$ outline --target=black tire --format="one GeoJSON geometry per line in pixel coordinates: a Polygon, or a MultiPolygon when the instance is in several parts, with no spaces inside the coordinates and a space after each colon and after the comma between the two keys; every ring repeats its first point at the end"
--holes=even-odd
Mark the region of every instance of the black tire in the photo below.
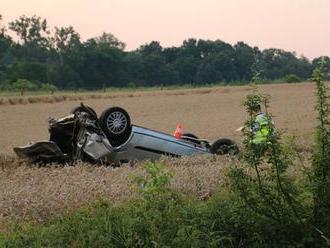
{"type": "Polygon", "coordinates": [[[200,145],[202,143],[197,139],[199,138],[195,135],[191,133],[186,133],[182,134],[182,139],[185,140],[186,140],[192,143],[200,145]]]}
{"type": "Polygon", "coordinates": [[[236,155],[239,151],[238,146],[232,140],[228,139],[220,139],[216,141],[211,145],[210,151],[212,154],[221,155],[229,154],[230,155],[236,155]]]}
{"type": "Polygon", "coordinates": [[[79,112],[85,112],[92,116],[92,117],[97,118],[97,112],[96,114],[95,110],[88,106],[78,106],[74,108],[70,111],[71,114],[75,114],[79,112]]]}
{"type": "Polygon", "coordinates": [[[106,135],[111,145],[116,147],[126,142],[130,135],[131,131],[131,122],[129,114],[123,108],[117,107],[112,107],[107,109],[103,112],[99,118],[99,122],[101,127],[103,131],[106,135]]]}

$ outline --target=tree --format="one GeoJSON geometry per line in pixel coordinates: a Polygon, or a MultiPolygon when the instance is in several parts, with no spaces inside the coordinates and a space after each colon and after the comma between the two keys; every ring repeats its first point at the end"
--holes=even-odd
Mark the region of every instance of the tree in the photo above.
{"type": "Polygon", "coordinates": [[[171,64],[175,63],[175,62],[180,56],[180,48],[174,47],[170,47],[168,48],[164,48],[163,51],[163,55],[165,59],[166,63],[171,64]]]}
{"type": "Polygon", "coordinates": [[[0,13],[0,36],[3,36],[6,30],[6,28],[2,23],[2,16],[0,13]]]}
{"type": "Polygon", "coordinates": [[[182,45],[178,48],[177,58],[172,64],[174,68],[176,68],[179,80],[178,84],[195,84],[196,82],[196,76],[198,68],[199,65],[201,61],[201,57],[200,52],[198,48],[198,42],[196,39],[190,38],[191,39],[184,40],[182,45]]]}
{"type": "Polygon", "coordinates": [[[172,84],[177,82],[178,76],[173,67],[169,62],[168,59],[172,62],[176,59],[174,57],[170,58],[170,50],[164,50],[158,41],[153,41],[148,44],[143,45],[138,48],[135,54],[139,57],[140,65],[136,64],[136,66],[139,66],[138,78],[141,83],[148,85],[157,85],[172,84]]]}
{"type": "Polygon", "coordinates": [[[123,65],[121,74],[121,78],[125,84],[132,82],[137,86],[145,86],[146,82],[142,74],[143,70],[143,57],[140,53],[136,51],[131,51],[133,52],[126,53],[123,58],[123,65]]]}
{"type": "Polygon", "coordinates": [[[48,68],[47,67],[44,63],[34,62],[21,61],[13,65],[7,70],[8,76],[12,82],[22,78],[30,81],[39,82],[43,82],[47,81],[48,78],[47,73],[48,68]]]}
{"type": "Polygon", "coordinates": [[[16,89],[20,90],[21,97],[22,96],[23,96],[26,90],[34,90],[38,89],[38,86],[34,83],[28,80],[24,79],[18,79],[17,81],[13,83],[13,88],[16,89]]]}
{"type": "MultiPolygon", "coordinates": [[[[97,45],[104,48],[116,48],[120,50],[124,50],[126,46],[126,44],[125,43],[121,41],[112,34],[110,33],[103,32],[103,33],[101,36],[91,39],[94,40],[97,45]]],[[[91,41],[92,40],[88,41],[91,42],[91,41]]]]}
{"type": "Polygon", "coordinates": [[[76,32],[72,26],[67,26],[69,27],[55,27],[55,33],[53,39],[54,48],[60,53],[64,53],[74,48],[74,46],[80,45],[80,35],[76,32]]]}
{"type": "Polygon", "coordinates": [[[198,48],[198,42],[196,39],[190,38],[191,39],[184,40],[183,43],[180,48],[181,52],[180,55],[184,57],[188,56],[196,59],[200,59],[201,57],[200,52],[198,48]]]}
{"type": "Polygon", "coordinates": [[[52,46],[58,54],[61,66],[62,65],[64,65],[64,61],[66,56],[75,49],[81,45],[80,39],[80,35],[76,32],[72,26],[68,26],[70,27],[64,27],[58,28],[60,27],[55,27],[55,32],[54,37],[50,40],[52,40],[52,46]]]}
{"type": "Polygon", "coordinates": [[[111,44],[105,45],[103,42],[99,43],[98,40],[93,38],[84,43],[81,52],[79,53],[80,57],[78,57],[79,61],[76,71],[81,75],[83,86],[86,88],[96,89],[111,86],[119,86],[120,80],[120,73],[123,63],[123,51],[116,47],[109,45],[111,44]]]}
{"type": "Polygon", "coordinates": [[[255,62],[256,58],[255,57],[255,50],[251,47],[243,42],[239,42],[234,46],[235,52],[235,65],[237,73],[237,75],[240,81],[250,81],[253,75],[253,66],[255,62]]]}
{"type": "Polygon", "coordinates": [[[24,44],[31,43],[33,43],[39,46],[47,47],[48,43],[48,36],[50,32],[47,25],[47,20],[42,18],[35,15],[31,17],[28,17],[24,15],[22,15],[19,19],[9,23],[9,29],[13,31],[14,31],[24,44]]]}
{"type": "Polygon", "coordinates": [[[7,76],[8,78],[7,71],[7,66],[13,63],[14,61],[13,54],[12,56],[11,50],[13,43],[11,37],[6,34],[6,28],[4,24],[2,24],[2,16],[0,13],[0,83],[3,81],[8,81],[7,76]]]}
{"type": "Polygon", "coordinates": [[[220,53],[227,54],[231,56],[235,55],[234,54],[234,51],[232,46],[231,45],[220,40],[211,41],[209,40],[198,40],[197,47],[197,48],[199,52],[199,57],[202,58],[202,59],[215,54],[220,53]]]}
{"type": "Polygon", "coordinates": [[[52,94],[54,94],[54,93],[57,89],[57,87],[55,85],[47,83],[43,83],[45,84],[41,84],[41,90],[49,92],[52,94]]]}
{"type": "Polygon", "coordinates": [[[234,63],[234,59],[229,55],[225,53],[217,53],[207,57],[201,64],[198,69],[197,78],[198,78],[198,82],[203,83],[203,82],[207,83],[211,83],[228,82],[233,81],[237,79],[237,75],[236,70],[234,63]]]}
{"type": "Polygon", "coordinates": [[[158,41],[153,41],[148,44],[142,45],[138,50],[141,54],[145,55],[158,54],[162,53],[163,48],[162,47],[158,41]]]}
{"type": "Polygon", "coordinates": [[[27,17],[23,15],[16,20],[9,23],[9,29],[15,32],[19,39],[20,43],[16,44],[13,49],[18,60],[46,63],[48,62],[51,56],[50,51],[51,40],[49,36],[50,32],[47,25],[47,20],[37,16],[27,17]]]}
{"type": "Polygon", "coordinates": [[[200,61],[200,60],[192,56],[182,56],[176,60],[174,67],[177,68],[178,73],[179,75],[179,79],[180,79],[179,83],[186,84],[194,84],[196,81],[196,77],[197,71],[200,61]]]}
{"type": "Polygon", "coordinates": [[[133,51],[124,51],[126,45],[111,33],[105,32],[99,36],[83,41],[72,26],[54,28],[54,32],[50,32],[46,19],[34,15],[29,17],[24,15],[9,23],[8,28],[16,34],[20,41],[15,42],[8,34],[0,13],[0,81],[11,83],[21,78],[36,82],[49,82],[59,88],[81,88],[94,89],[106,86],[124,86],[131,82],[138,86],[180,84],[213,83],[221,82],[250,81],[254,75],[258,75],[262,80],[267,79],[273,80],[278,79],[285,80],[287,75],[295,75],[302,80],[308,79],[319,60],[325,60],[328,68],[325,78],[330,78],[330,57],[322,57],[315,59],[312,64],[306,57],[297,57],[295,53],[273,48],[261,51],[256,47],[251,47],[243,42],[238,42],[233,46],[221,40],[207,40],[190,38],[183,41],[182,46],[163,48],[159,41],[152,41],[143,45],[133,51]]]}
{"type": "Polygon", "coordinates": [[[285,82],[290,83],[294,83],[301,82],[301,80],[298,76],[294,74],[290,74],[289,76],[288,74],[285,78],[285,82]]]}
{"type": "Polygon", "coordinates": [[[82,81],[81,76],[77,70],[77,69],[73,68],[67,64],[62,65],[58,64],[51,66],[48,69],[48,81],[55,85],[57,88],[64,89],[71,89],[75,90],[79,89],[80,86],[81,88],[81,83],[82,81]]]}
{"type": "Polygon", "coordinates": [[[11,37],[6,34],[6,29],[5,25],[2,24],[2,16],[0,13],[0,62],[3,55],[4,56],[8,51],[8,50],[11,46],[13,41],[12,41],[11,37]]]}
{"type": "Polygon", "coordinates": [[[319,67],[320,64],[324,65],[323,66],[324,79],[330,80],[330,57],[326,56],[322,56],[317,58],[316,58],[312,61],[312,65],[314,69],[314,70],[319,67]]]}
{"type": "Polygon", "coordinates": [[[270,48],[272,49],[266,49],[262,51],[261,62],[263,72],[265,77],[272,80],[282,78],[290,74],[294,74],[303,79],[307,79],[311,74],[312,68],[308,60],[304,57],[298,59],[294,53],[289,52],[279,49],[270,48]]]}
{"type": "Polygon", "coordinates": [[[148,84],[153,86],[156,85],[163,85],[168,83],[168,82],[172,83],[172,77],[171,72],[169,68],[166,64],[165,59],[162,55],[163,54],[153,53],[155,54],[150,54],[144,57],[143,60],[143,73],[144,79],[148,84]]]}

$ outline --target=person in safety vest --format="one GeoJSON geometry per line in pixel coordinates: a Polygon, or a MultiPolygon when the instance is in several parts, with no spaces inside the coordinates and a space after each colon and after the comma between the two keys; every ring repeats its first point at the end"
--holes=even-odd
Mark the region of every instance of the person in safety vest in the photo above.
{"type": "Polygon", "coordinates": [[[253,138],[251,142],[256,145],[265,144],[273,133],[273,124],[271,119],[265,114],[261,112],[261,108],[260,105],[256,105],[255,108],[252,113],[252,117],[254,118],[254,122],[252,126],[252,130],[253,138]]]}

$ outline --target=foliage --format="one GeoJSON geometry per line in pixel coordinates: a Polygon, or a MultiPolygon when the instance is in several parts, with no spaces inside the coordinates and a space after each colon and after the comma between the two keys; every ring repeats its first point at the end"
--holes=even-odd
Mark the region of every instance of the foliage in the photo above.
{"type": "Polygon", "coordinates": [[[70,27],[55,27],[55,31],[54,36],[50,38],[51,50],[52,48],[57,55],[59,65],[63,66],[64,65],[64,61],[70,58],[71,53],[81,45],[80,40],[80,35],[76,32],[72,26],[68,26],[70,27]]]}
{"type": "MultiPolygon", "coordinates": [[[[247,96],[244,105],[249,115],[249,119],[245,123],[244,133],[245,137],[242,158],[246,162],[246,166],[232,168],[228,174],[232,191],[238,195],[242,202],[244,207],[253,213],[255,221],[261,218],[267,220],[274,228],[285,230],[290,233],[290,237],[282,239],[289,244],[297,243],[306,245],[323,246],[330,243],[329,234],[330,201],[329,197],[330,175],[330,140],[328,90],[322,80],[322,68],[317,68],[312,75],[316,84],[318,101],[316,107],[318,114],[319,125],[316,130],[316,143],[313,154],[312,167],[312,189],[310,193],[308,183],[299,189],[297,183],[288,177],[287,170],[295,158],[290,155],[291,151],[280,142],[280,132],[275,129],[271,115],[268,111],[269,103],[269,97],[256,92],[247,96]],[[255,114],[259,105],[263,106],[270,130],[264,142],[257,144],[253,142],[255,131],[255,114]],[[314,203],[310,204],[309,196],[313,195],[314,203]]],[[[310,177],[308,170],[305,178],[310,177]]]]}
{"type": "Polygon", "coordinates": [[[29,17],[24,15],[9,23],[8,27],[20,39],[17,43],[8,35],[6,26],[0,22],[0,82],[6,81],[15,82],[18,78],[23,78],[37,82],[48,82],[60,89],[74,89],[78,88],[91,89],[101,89],[105,87],[126,87],[130,82],[134,82],[137,86],[174,85],[200,85],[220,83],[228,83],[235,84],[246,82],[270,81],[284,79],[288,75],[295,75],[302,80],[307,80],[310,76],[318,61],[322,58],[327,62],[327,76],[330,76],[330,57],[315,58],[312,63],[304,57],[299,58],[293,53],[278,49],[272,48],[261,51],[258,47],[252,47],[243,42],[238,42],[233,46],[220,40],[186,39],[180,46],[163,48],[158,41],[152,41],[132,51],[124,51],[125,44],[109,32],[82,42],[80,35],[71,26],[50,28],[46,19],[34,15],[29,17]],[[255,78],[257,71],[260,74],[255,78]]]}
{"type": "Polygon", "coordinates": [[[262,81],[261,77],[261,73],[259,71],[255,71],[251,80],[252,83],[261,83],[262,81]]]}
{"type": "Polygon", "coordinates": [[[36,45],[43,46],[47,46],[48,40],[46,36],[51,33],[48,29],[47,22],[47,20],[37,16],[28,17],[24,15],[20,17],[19,18],[19,19],[9,23],[9,29],[13,31],[14,31],[24,44],[33,43],[36,45]]]}
{"type": "Polygon", "coordinates": [[[27,90],[33,91],[38,89],[38,85],[28,80],[24,79],[19,79],[12,84],[13,89],[20,90],[22,96],[25,92],[27,90]]]}
{"type": "Polygon", "coordinates": [[[47,83],[43,83],[45,84],[41,84],[41,88],[39,88],[43,91],[46,91],[52,93],[50,94],[54,94],[55,91],[57,91],[57,87],[54,85],[47,83]]]}
{"type": "Polygon", "coordinates": [[[157,203],[157,200],[162,200],[162,198],[160,199],[157,197],[165,197],[165,198],[169,197],[170,198],[165,200],[171,200],[171,192],[168,187],[170,182],[170,178],[172,177],[171,173],[164,171],[161,164],[157,163],[147,163],[144,168],[146,174],[143,176],[136,176],[133,181],[136,183],[142,195],[143,199],[148,208],[150,203],[151,204],[157,203]]]}
{"type": "Polygon", "coordinates": [[[143,175],[135,177],[134,181],[141,194],[141,198],[117,205],[101,200],[88,208],[50,220],[43,224],[35,226],[17,226],[15,233],[0,237],[0,244],[6,247],[130,247],[277,247],[301,247],[313,244],[307,228],[296,223],[284,222],[280,223],[256,212],[253,208],[247,207],[244,200],[239,195],[222,188],[206,202],[200,202],[183,196],[169,189],[171,175],[162,165],[149,163],[144,166],[145,171],[143,175]]]}
{"type": "Polygon", "coordinates": [[[311,65],[307,58],[303,57],[297,58],[294,53],[292,53],[279,49],[270,48],[272,49],[266,49],[259,55],[260,61],[260,66],[262,69],[265,78],[272,80],[279,78],[285,78],[287,75],[294,74],[303,79],[307,78],[311,75],[312,69],[311,65]]]}
{"type": "Polygon", "coordinates": [[[297,76],[293,74],[289,74],[291,75],[287,75],[285,78],[285,82],[290,83],[294,83],[301,82],[301,79],[297,76]]]}
{"type": "Polygon", "coordinates": [[[330,57],[326,56],[320,56],[322,57],[315,58],[312,62],[312,63],[314,70],[319,68],[321,64],[322,70],[322,77],[327,80],[329,80],[330,78],[330,57]]]}
{"type": "Polygon", "coordinates": [[[2,23],[2,16],[0,13],[0,35],[3,36],[6,30],[6,28],[2,23]]]}
{"type": "Polygon", "coordinates": [[[319,67],[314,70],[312,79],[316,85],[316,92],[317,100],[316,109],[318,113],[318,126],[316,127],[315,142],[313,153],[312,169],[313,173],[313,182],[314,204],[314,213],[313,220],[314,224],[326,237],[330,237],[330,119],[329,90],[322,79],[323,79],[325,69],[323,63],[319,67]]]}
{"type": "Polygon", "coordinates": [[[24,247],[28,246],[65,247],[136,247],[214,247],[231,245],[231,239],[222,231],[218,231],[213,219],[207,218],[212,215],[209,211],[219,211],[213,208],[199,208],[199,203],[185,199],[176,193],[168,189],[170,173],[166,172],[160,164],[146,164],[145,169],[145,174],[134,179],[142,195],[142,199],[128,202],[119,206],[112,206],[102,200],[91,208],[57,218],[39,227],[18,228],[16,233],[0,240],[6,247],[24,247]]]}
{"type": "Polygon", "coordinates": [[[229,173],[232,191],[239,195],[244,203],[245,207],[263,218],[267,219],[280,227],[290,230],[293,239],[302,239],[301,232],[305,224],[303,220],[307,214],[302,205],[297,199],[299,195],[298,189],[289,179],[286,172],[292,161],[285,147],[280,141],[280,132],[276,130],[271,115],[268,111],[269,103],[269,97],[256,92],[247,96],[244,105],[249,116],[244,128],[244,149],[242,157],[246,163],[246,167],[234,167],[229,173]],[[256,130],[256,113],[260,105],[264,108],[264,115],[267,120],[267,128],[269,131],[266,135],[266,139],[260,143],[253,143],[256,130]]]}
{"type": "Polygon", "coordinates": [[[127,86],[127,87],[131,89],[134,89],[138,86],[133,82],[129,82],[127,86]]]}

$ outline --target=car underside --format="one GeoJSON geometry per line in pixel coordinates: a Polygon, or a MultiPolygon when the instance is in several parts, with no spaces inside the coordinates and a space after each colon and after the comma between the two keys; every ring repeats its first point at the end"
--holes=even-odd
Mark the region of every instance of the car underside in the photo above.
{"type": "Polygon", "coordinates": [[[212,143],[204,139],[200,139],[196,136],[189,133],[181,135],[179,138],[162,132],[131,124],[130,116],[125,110],[119,107],[111,107],[107,109],[98,117],[95,111],[90,107],[82,105],[72,110],[71,114],[62,118],[49,120],[49,129],[50,137],[48,141],[41,141],[31,144],[14,148],[15,153],[22,158],[28,159],[33,162],[42,163],[48,163],[52,162],[61,163],[73,163],[77,161],[84,161],[94,163],[109,164],[118,165],[132,161],[141,160],[149,160],[153,161],[158,159],[162,156],[169,156],[178,157],[204,153],[217,155],[230,154],[234,155],[238,153],[238,147],[231,139],[220,139],[212,143]]]}

